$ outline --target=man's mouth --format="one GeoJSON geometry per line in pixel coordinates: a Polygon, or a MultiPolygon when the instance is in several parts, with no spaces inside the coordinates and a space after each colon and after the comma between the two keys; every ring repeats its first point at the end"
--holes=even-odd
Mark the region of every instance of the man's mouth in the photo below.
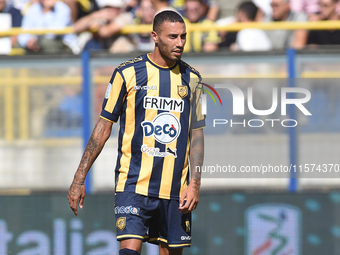
{"type": "Polygon", "coordinates": [[[182,50],[174,50],[173,53],[174,51],[175,55],[181,55],[182,54],[182,50]]]}

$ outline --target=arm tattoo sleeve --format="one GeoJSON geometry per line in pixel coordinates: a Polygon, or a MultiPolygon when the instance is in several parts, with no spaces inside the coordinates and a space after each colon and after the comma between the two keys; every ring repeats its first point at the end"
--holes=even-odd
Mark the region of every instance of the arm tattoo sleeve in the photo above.
{"type": "Polygon", "coordinates": [[[201,181],[201,172],[196,170],[198,169],[200,170],[203,164],[204,152],[204,139],[203,132],[204,131],[201,130],[193,132],[200,132],[194,136],[191,142],[190,155],[191,176],[191,179],[193,182],[195,189],[199,189],[201,181]]]}
{"type": "Polygon", "coordinates": [[[105,129],[106,120],[100,119],[97,124],[93,131],[91,136],[88,142],[83,155],[75,176],[75,180],[77,180],[77,182],[83,182],[85,179],[86,175],[103,148],[106,141],[109,138],[111,130],[108,133],[105,129]]]}

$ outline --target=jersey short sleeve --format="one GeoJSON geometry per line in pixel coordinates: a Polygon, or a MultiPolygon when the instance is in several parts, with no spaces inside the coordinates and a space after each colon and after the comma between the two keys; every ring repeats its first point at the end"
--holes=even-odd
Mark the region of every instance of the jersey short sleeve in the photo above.
{"type": "Polygon", "coordinates": [[[126,85],[124,79],[124,78],[120,72],[116,69],[113,74],[107,88],[104,99],[102,108],[101,117],[111,122],[117,122],[121,112],[124,103],[126,98],[127,92],[126,85]]]}
{"type": "Polygon", "coordinates": [[[192,74],[191,82],[195,85],[193,85],[194,88],[192,98],[193,96],[192,103],[192,114],[191,125],[191,129],[200,129],[205,127],[205,115],[202,114],[202,110],[201,97],[203,90],[202,91],[203,86],[201,82],[201,78],[200,76],[196,76],[196,74],[192,74]]]}

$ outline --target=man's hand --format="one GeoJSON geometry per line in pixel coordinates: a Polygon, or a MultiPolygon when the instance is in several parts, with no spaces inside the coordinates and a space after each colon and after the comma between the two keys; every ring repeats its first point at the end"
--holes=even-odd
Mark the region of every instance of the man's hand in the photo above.
{"type": "Polygon", "coordinates": [[[31,38],[27,43],[27,46],[26,47],[30,50],[36,52],[40,50],[40,47],[38,43],[38,39],[35,37],[31,38]]]}
{"type": "Polygon", "coordinates": [[[77,207],[79,201],[79,206],[82,210],[84,201],[86,191],[85,189],[85,185],[75,184],[77,183],[72,182],[68,192],[68,200],[70,207],[76,216],[78,215],[77,207]]]}
{"type": "Polygon", "coordinates": [[[182,214],[185,214],[194,210],[195,210],[198,204],[199,200],[199,184],[194,182],[193,180],[192,180],[189,185],[183,192],[179,201],[179,209],[182,214]]]}

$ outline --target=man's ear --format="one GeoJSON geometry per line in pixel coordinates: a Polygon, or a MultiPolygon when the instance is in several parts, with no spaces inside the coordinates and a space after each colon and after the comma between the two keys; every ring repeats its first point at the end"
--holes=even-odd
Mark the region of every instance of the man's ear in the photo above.
{"type": "Polygon", "coordinates": [[[153,40],[157,45],[158,41],[158,36],[157,32],[153,31],[152,30],[151,35],[153,40]]]}

